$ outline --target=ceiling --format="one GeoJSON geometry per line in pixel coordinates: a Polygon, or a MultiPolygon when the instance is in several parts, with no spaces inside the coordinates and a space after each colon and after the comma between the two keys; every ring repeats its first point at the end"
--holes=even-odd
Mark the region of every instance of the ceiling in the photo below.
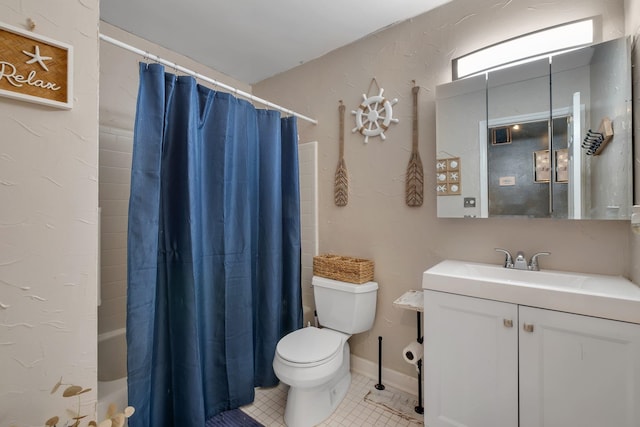
{"type": "Polygon", "coordinates": [[[452,0],[350,0],[334,1],[275,0],[116,0],[105,0],[100,2],[101,19],[128,32],[182,54],[245,83],[252,84],[305,63],[381,29],[421,14],[452,0]]]}

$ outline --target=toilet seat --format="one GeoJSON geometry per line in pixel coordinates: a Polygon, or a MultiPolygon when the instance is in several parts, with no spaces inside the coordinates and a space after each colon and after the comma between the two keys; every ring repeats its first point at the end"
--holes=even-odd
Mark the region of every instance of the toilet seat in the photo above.
{"type": "Polygon", "coordinates": [[[276,348],[276,352],[283,362],[291,365],[305,367],[313,367],[324,363],[337,356],[342,349],[344,340],[349,337],[341,333],[330,329],[325,328],[321,329],[311,326],[294,331],[281,339],[278,343],[276,348]]]}

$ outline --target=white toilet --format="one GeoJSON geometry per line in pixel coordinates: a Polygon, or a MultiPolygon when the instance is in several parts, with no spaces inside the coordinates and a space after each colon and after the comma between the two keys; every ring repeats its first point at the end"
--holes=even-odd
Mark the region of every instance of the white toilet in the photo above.
{"type": "Polygon", "coordinates": [[[285,423],[290,427],[311,427],[329,417],[344,397],[349,387],[351,379],[350,368],[350,349],[347,341],[352,334],[360,333],[371,329],[375,315],[378,284],[374,282],[355,284],[314,276],[312,280],[317,314],[322,329],[311,326],[297,330],[283,337],[277,345],[273,363],[274,372],[281,381],[290,386],[284,417],[285,423]]]}

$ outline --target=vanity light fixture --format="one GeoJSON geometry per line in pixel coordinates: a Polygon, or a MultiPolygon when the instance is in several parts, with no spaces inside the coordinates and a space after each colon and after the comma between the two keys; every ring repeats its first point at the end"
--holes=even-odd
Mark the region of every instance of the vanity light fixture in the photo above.
{"type": "Polygon", "coordinates": [[[452,60],[453,81],[459,79],[496,69],[519,64],[587,45],[594,42],[594,36],[595,18],[586,19],[556,26],[530,33],[489,46],[452,60]]]}

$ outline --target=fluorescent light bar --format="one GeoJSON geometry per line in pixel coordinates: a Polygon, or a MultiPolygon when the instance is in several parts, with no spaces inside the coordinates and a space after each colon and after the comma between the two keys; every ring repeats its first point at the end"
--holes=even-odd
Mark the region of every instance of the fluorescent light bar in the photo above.
{"type": "Polygon", "coordinates": [[[594,19],[588,19],[554,27],[528,34],[484,48],[453,60],[454,80],[469,76],[480,72],[487,71],[499,66],[528,58],[537,57],[555,52],[593,43],[594,33],[594,19]]]}

